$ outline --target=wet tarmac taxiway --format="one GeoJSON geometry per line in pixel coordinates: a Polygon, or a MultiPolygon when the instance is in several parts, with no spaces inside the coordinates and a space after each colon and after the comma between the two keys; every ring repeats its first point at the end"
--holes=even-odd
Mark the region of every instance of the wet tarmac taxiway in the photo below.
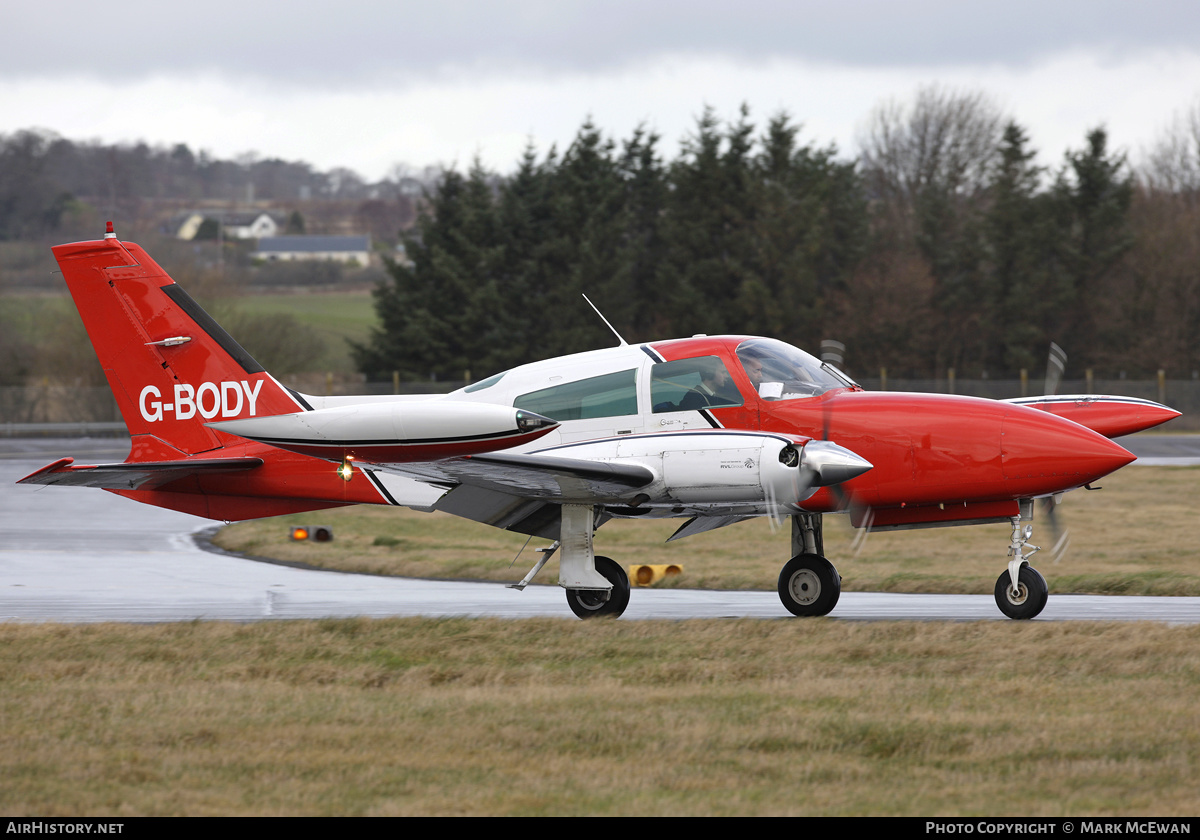
{"type": "MultiPolygon", "coordinates": [[[[275,618],[429,616],[572,617],[559,587],[534,585],[519,593],[500,584],[398,579],[293,568],[207,552],[198,547],[192,535],[215,524],[197,517],[138,504],[111,494],[82,488],[30,487],[13,483],[59,456],[70,455],[83,462],[124,460],[129,442],[118,439],[11,439],[0,441],[0,620],[84,622],[116,621],[157,622],[203,619],[247,621],[275,618]]],[[[625,615],[625,619],[746,618],[789,618],[774,592],[671,590],[637,590],[625,615]]],[[[844,592],[833,615],[840,619],[1004,620],[990,595],[914,595],[844,592]]],[[[1039,620],[1109,620],[1200,624],[1200,597],[1052,596],[1039,620]]],[[[1200,436],[1179,435],[1121,441],[1138,455],[1143,440],[1169,453],[1150,455],[1154,463],[1200,463],[1200,436]]]]}

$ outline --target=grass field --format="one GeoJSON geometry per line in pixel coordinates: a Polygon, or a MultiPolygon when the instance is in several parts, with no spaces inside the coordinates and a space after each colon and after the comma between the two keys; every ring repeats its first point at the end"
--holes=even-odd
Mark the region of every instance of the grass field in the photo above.
{"type": "Polygon", "coordinates": [[[316,366],[317,372],[348,373],[356,372],[347,340],[366,343],[372,327],[378,323],[370,291],[340,292],[310,291],[299,290],[292,293],[259,293],[239,296],[235,303],[237,310],[250,315],[292,315],[303,325],[309,327],[325,345],[325,353],[316,366]]]}
{"type": "MultiPolygon", "coordinates": [[[[239,316],[292,316],[322,348],[320,356],[312,361],[312,374],[348,374],[356,372],[348,341],[366,342],[377,320],[370,291],[334,292],[299,290],[292,293],[249,294],[223,298],[211,305],[216,319],[236,333],[239,316]]],[[[64,357],[58,365],[43,364],[48,375],[61,376],[61,370],[75,371],[78,366],[77,357],[94,366],[94,356],[71,298],[65,292],[60,294],[39,293],[7,294],[0,296],[0,329],[8,331],[18,340],[29,343],[40,357],[55,358],[64,357]]],[[[235,339],[253,345],[253,336],[235,335],[235,339]]]]}
{"type": "Polygon", "coordinates": [[[580,622],[572,620],[389,620],[69,626],[0,624],[0,812],[13,816],[130,815],[791,815],[1188,816],[1200,809],[1200,627],[1066,623],[841,622],[830,618],[799,621],[580,622]]]}
{"type": "MultiPolygon", "coordinates": [[[[1045,575],[1052,593],[1200,595],[1200,516],[1197,509],[1200,468],[1132,467],[1105,478],[1099,491],[1078,490],[1067,495],[1058,515],[1070,529],[1071,547],[1057,564],[1049,551],[1053,539],[1044,519],[1035,516],[1034,542],[1047,548],[1031,561],[1045,575]]],[[[529,548],[516,564],[512,563],[526,538],[449,516],[382,507],[359,506],[236,524],[223,529],[215,541],[224,548],[253,555],[349,571],[424,577],[516,581],[535,561],[529,548]],[[291,524],[330,524],[336,534],[333,543],[292,543],[287,536],[291,524]]],[[[825,552],[838,568],[846,591],[992,593],[997,577],[1006,567],[1010,529],[1007,524],[872,533],[856,558],[851,549],[853,532],[844,516],[826,516],[825,552]]],[[[790,530],[765,520],[752,521],[670,543],[664,542],[683,520],[649,522],[623,520],[608,523],[596,533],[596,550],[628,567],[632,562],[682,564],[684,573],[659,585],[721,589],[772,589],[790,548],[790,530]]],[[[553,559],[536,580],[557,581],[557,567],[553,559]]]]}

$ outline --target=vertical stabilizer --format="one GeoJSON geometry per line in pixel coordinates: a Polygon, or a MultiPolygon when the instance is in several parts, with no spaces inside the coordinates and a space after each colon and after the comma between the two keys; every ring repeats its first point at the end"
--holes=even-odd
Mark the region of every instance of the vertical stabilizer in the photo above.
{"type": "Polygon", "coordinates": [[[52,248],[134,443],[132,460],[142,452],[148,457],[162,457],[166,450],[158,442],[190,455],[220,447],[228,438],[204,426],[211,421],[297,412],[307,407],[277,382],[136,244],[120,242],[111,232],[103,240],[73,243],[52,248]]]}

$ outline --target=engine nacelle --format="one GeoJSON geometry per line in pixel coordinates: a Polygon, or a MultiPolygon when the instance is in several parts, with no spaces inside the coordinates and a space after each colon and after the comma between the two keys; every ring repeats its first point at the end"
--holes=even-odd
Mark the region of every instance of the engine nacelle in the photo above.
{"type": "Polygon", "coordinates": [[[793,443],[756,435],[735,446],[721,445],[710,448],[693,443],[664,451],[661,458],[661,473],[666,497],[684,504],[702,504],[726,502],[743,503],[772,502],[779,505],[793,505],[811,495],[816,489],[800,469],[801,447],[793,443]]]}
{"type": "Polygon", "coordinates": [[[764,504],[774,507],[795,507],[822,486],[846,480],[871,468],[870,464],[847,449],[831,443],[798,436],[717,430],[639,435],[554,448],[545,452],[580,458],[635,463],[653,470],[658,479],[642,491],[640,504],[650,506],[748,504],[764,504]]]}

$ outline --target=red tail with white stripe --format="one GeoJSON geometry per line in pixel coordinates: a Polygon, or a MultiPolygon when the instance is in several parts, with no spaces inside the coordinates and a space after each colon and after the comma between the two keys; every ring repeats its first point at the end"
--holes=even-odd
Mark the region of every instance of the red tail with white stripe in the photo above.
{"type": "Polygon", "coordinates": [[[137,245],[117,241],[111,229],[104,240],[62,245],[52,248],[131,435],[151,437],[182,453],[193,454],[221,447],[222,435],[204,426],[210,421],[298,412],[306,407],[270,375],[137,245]]]}

